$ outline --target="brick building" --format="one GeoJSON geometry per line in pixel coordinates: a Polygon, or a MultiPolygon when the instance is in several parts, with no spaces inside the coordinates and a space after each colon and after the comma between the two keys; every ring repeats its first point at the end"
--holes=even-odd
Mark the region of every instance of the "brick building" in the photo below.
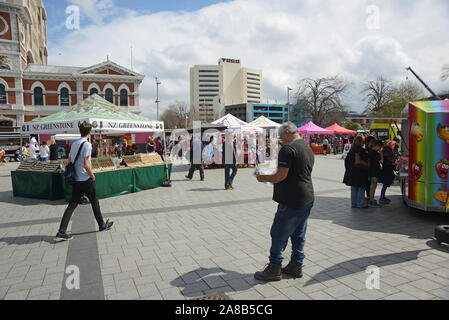
{"type": "Polygon", "coordinates": [[[107,61],[87,67],[49,66],[47,62],[46,13],[41,0],[7,0],[0,3],[0,131],[13,131],[13,127],[18,127],[24,122],[64,110],[86,98],[91,94],[96,93],[118,106],[125,107],[131,112],[140,113],[139,94],[139,89],[144,76],[117,64],[111,61],[107,61]]]}

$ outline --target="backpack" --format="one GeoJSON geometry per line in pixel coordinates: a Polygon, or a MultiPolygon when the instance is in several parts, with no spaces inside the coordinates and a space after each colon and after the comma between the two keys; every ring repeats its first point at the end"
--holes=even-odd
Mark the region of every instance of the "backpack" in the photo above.
{"type": "Polygon", "coordinates": [[[75,159],[73,163],[71,162],[67,165],[65,169],[64,176],[65,184],[68,186],[72,186],[75,180],[75,176],[76,172],[75,168],[75,164],[79,157],[81,151],[86,141],[84,141],[81,145],[78,151],[75,159]]]}

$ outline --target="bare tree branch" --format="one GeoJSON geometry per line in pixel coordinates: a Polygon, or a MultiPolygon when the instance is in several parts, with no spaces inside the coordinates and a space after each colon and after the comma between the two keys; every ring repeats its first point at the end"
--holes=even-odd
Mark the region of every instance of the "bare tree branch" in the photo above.
{"type": "Polygon", "coordinates": [[[343,103],[343,98],[350,84],[346,81],[338,76],[332,76],[332,77],[313,79],[307,78],[300,81],[296,91],[296,99],[303,107],[304,114],[310,116],[315,124],[322,125],[328,120],[327,116],[332,113],[345,112],[346,108],[343,103]]]}

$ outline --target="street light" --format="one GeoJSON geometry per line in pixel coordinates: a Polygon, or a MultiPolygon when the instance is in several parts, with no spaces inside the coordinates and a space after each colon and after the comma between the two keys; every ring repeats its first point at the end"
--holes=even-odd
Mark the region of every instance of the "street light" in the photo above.
{"type": "Polygon", "coordinates": [[[159,102],[160,102],[158,94],[158,88],[161,83],[159,79],[156,76],[155,81],[156,79],[157,93],[157,98],[155,102],[156,102],[157,106],[157,119],[159,122],[159,102]]]}
{"type": "Polygon", "coordinates": [[[292,88],[288,87],[287,86],[287,91],[288,101],[287,106],[288,104],[288,121],[290,121],[290,105],[289,92],[293,90],[292,88]]]}

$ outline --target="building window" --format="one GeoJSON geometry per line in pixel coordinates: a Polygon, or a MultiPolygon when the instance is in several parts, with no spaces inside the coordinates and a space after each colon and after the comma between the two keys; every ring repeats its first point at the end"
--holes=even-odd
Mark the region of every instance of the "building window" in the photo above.
{"type": "Polygon", "coordinates": [[[219,72],[219,70],[199,70],[200,73],[209,72],[219,72]]]}
{"type": "Polygon", "coordinates": [[[5,88],[6,87],[2,84],[0,84],[0,104],[7,104],[7,94],[5,88]]]}
{"type": "Polygon", "coordinates": [[[113,90],[109,88],[107,90],[106,88],[105,95],[105,99],[111,103],[114,103],[113,99],[114,101],[113,90]]]}
{"type": "Polygon", "coordinates": [[[91,88],[89,95],[98,94],[98,89],[96,88],[91,88]]]}
{"type": "Polygon", "coordinates": [[[206,80],[201,80],[200,78],[199,82],[206,82],[211,83],[215,82],[216,83],[220,81],[218,80],[208,80],[210,79],[206,80]]]}
{"type": "Polygon", "coordinates": [[[44,101],[43,90],[41,87],[37,87],[35,88],[34,89],[34,105],[37,106],[42,106],[44,105],[44,101]]]}
{"type": "Polygon", "coordinates": [[[63,106],[70,106],[70,99],[69,92],[68,88],[62,88],[60,91],[60,105],[63,106]]]}
{"type": "Polygon", "coordinates": [[[120,92],[120,106],[128,106],[128,93],[126,89],[122,89],[120,92]]]}
{"type": "Polygon", "coordinates": [[[218,75],[211,75],[201,74],[198,76],[202,78],[209,77],[214,78],[218,78],[218,75]]]}

